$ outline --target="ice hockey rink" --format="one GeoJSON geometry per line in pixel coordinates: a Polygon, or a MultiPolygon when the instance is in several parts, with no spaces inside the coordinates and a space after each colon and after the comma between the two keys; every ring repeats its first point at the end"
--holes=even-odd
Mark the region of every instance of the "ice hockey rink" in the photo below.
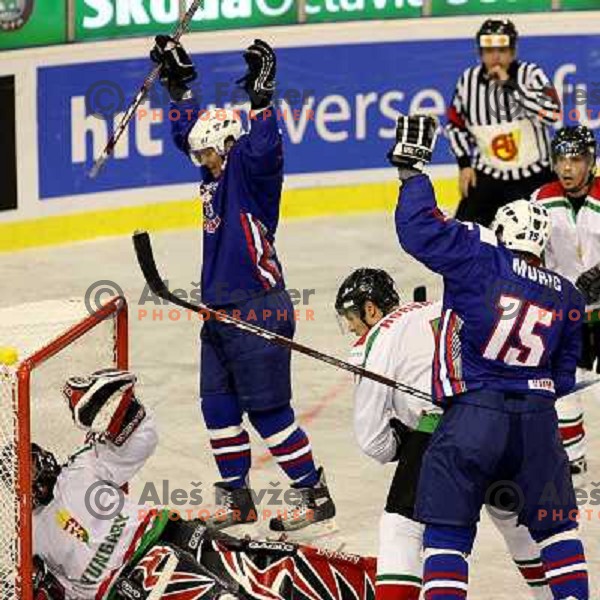
{"type": "MultiPolygon", "coordinates": [[[[0,255],[0,268],[4,293],[0,299],[0,308],[21,302],[70,297],[82,298],[94,281],[111,280],[122,288],[129,302],[131,367],[140,377],[142,400],[154,410],[161,436],[159,448],[132,484],[132,497],[139,497],[145,483],[151,480],[160,491],[163,480],[169,480],[170,489],[190,490],[193,482],[201,481],[204,499],[211,501],[211,484],[217,476],[197,402],[199,322],[182,314],[178,321],[168,306],[138,303],[145,287],[129,238],[121,237],[0,255]],[[139,309],[149,312],[143,318],[139,309]]],[[[297,305],[300,312],[296,340],[343,358],[353,340],[341,334],[332,306],[338,285],[349,272],[360,266],[378,266],[390,271],[407,298],[416,285],[427,285],[430,300],[439,298],[441,288],[439,279],[402,253],[395,237],[392,214],[373,213],[344,216],[286,220],[279,225],[278,250],[284,265],[288,289],[315,290],[308,305],[297,305]]],[[[352,434],[352,376],[327,365],[296,354],[293,361],[295,411],[310,434],[317,460],[323,465],[338,508],[339,532],[318,542],[344,551],[375,555],[378,520],[393,471],[361,455],[352,434]]],[[[504,549],[502,540],[484,516],[471,564],[471,594],[473,600],[512,600],[531,597],[504,549]]],[[[156,259],[171,288],[189,289],[192,281],[198,281],[201,251],[200,230],[185,230],[153,235],[156,259]]],[[[600,486],[599,438],[600,400],[587,394],[585,403],[590,465],[587,490],[600,486]]],[[[600,565],[600,506],[581,507],[593,511],[591,518],[584,516],[582,529],[589,561],[593,598],[600,597],[600,583],[596,570],[600,565]]],[[[275,483],[286,486],[286,478],[269,459],[260,441],[254,438],[252,487],[271,489],[275,483]]],[[[72,427],[67,411],[63,429],[72,427]]]]}

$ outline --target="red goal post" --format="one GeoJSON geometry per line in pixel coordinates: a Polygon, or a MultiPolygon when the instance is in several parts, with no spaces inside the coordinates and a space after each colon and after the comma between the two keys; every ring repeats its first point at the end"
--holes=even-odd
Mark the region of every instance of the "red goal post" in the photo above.
{"type": "Polygon", "coordinates": [[[0,346],[16,350],[19,356],[14,364],[0,364],[0,451],[2,455],[0,466],[0,582],[0,599],[5,600],[32,600],[32,513],[30,444],[33,440],[56,453],[60,461],[66,459],[81,441],[82,433],[73,426],[65,403],[60,396],[62,385],[67,377],[73,375],[86,375],[95,370],[110,366],[128,369],[128,309],[126,299],[118,295],[107,301],[96,311],[90,312],[82,300],[52,300],[19,305],[0,310],[0,346]]]}

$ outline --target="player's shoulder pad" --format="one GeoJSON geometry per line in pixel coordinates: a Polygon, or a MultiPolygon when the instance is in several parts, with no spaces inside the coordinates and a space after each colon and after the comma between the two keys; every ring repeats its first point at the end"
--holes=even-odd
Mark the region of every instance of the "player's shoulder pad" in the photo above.
{"type": "Polygon", "coordinates": [[[477,232],[479,237],[480,241],[490,246],[494,247],[498,247],[498,241],[495,233],[490,229],[481,225],[466,221],[462,223],[471,231],[477,232]]]}
{"type": "Polygon", "coordinates": [[[592,186],[588,195],[590,197],[595,200],[596,200],[600,201],[600,177],[595,177],[592,186]]]}
{"type": "Polygon", "coordinates": [[[426,301],[424,302],[412,302],[402,305],[397,309],[384,317],[381,320],[377,325],[378,328],[382,330],[386,330],[397,324],[405,324],[412,321],[411,315],[416,315],[418,311],[433,304],[430,302],[426,301]]]}
{"type": "Polygon", "coordinates": [[[532,201],[546,201],[560,199],[564,198],[566,194],[564,189],[562,185],[558,180],[553,182],[547,183],[542,186],[536,191],[532,197],[532,201]]]}

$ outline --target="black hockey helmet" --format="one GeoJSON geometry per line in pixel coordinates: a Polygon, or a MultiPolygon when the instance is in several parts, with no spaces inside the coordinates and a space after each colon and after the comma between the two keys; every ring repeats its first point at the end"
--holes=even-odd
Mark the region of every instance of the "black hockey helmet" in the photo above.
{"type": "Polygon", "coordinates": [[[487,19],[480,28],[477,34],[477,42],[479,49],[504,47],[515,48],[518,38],[518,32],[513,22],[507,19],[487,19]]]}
{"type": "Polygon", "coordinates": [[[596,141],[593,132],[587,127],[583,125],[567,126],[560,129],[555,135],[551,143],[551,150],[553,161],[558,156],[590,156],[594,165],[596,158],[596,141]]]}
{"type": "Polygon", "coordinates": [[[387,272],[381,269],[365,268],[359,268],[347,277],[339,288],[336,298],[335,307],[337,313],[343,315],[348,311],[353,311],[358,313],[361,319],[365,317],[364,306],[366,301],[371,300],[386,315],[399,304],[400,298],[392,278],[387,272]]]}
{"type": "Polygon", "coordinates": [[[53,492],[56,481],[60,473],[61,469],[53,453],[44,449],[36,443],[31,443],[31,462],[32,496],[33,508],[49,504],[53,497],[53,492]]]}

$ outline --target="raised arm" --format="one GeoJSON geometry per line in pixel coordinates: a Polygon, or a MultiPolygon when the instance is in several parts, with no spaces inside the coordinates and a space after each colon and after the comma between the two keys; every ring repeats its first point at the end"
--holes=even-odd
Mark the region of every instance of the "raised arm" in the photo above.
{"type": "Polygon", "coordinates": [[[550,125],[558,121],[560,117],[561,105],[557,92],[547,76],[539,66],[533,63],[527,63],[524,69],[520,69],[517,76],[517,80],[509,82],[515,87],[515,99],[524,110],[528,117],[538,119],[550,125]]]}
{"type": "Polygon", "coordinates": [[[132,393],[136,378],[131,372],[115,369],[104,369],[85,377],[72,377],[66,383],[63,391],[72,413],[75,424],[90,434],[90,438],[97,442],[86,447],[72,458],[72,464],[85,463],[85,467],[93,470],[99,479],[105,479],[119,486],[130,480],[141,468],[154,451],[158,442],[158,436],[153,420],[139,400],[132,393]]]}
{"type": "Polygon", "coordinates": [[[271,103],[275,88],[275,81],[277,60],[275,53],[268,43],[259,39],[255,39],[254,43],[248,47],[244,54],[247,67],[247,73],[238,81],[249,96],[251,107],[249,118],[250,128],[248,135],[243,137],[239,143],[246,167],[256,176],[267,176],[282,171],[283,165],[283,159],[282,136],[278,125],[276,111],[271,103]]]}
{"type": "Polygon", "coordinates": [[[481,251],[485,245],[497,245],[496,238],[490,230],[473,224],[466,224],[445,216],[437,206],[434,191],[429,177],[420,172],[424,164],[430,160],[435,142],[435,132],[436,124],[432,117],[418,116],[400,116],[398,120],[397,132],[397,143],[388,156],[393,165],[398,167],[399,176],[403,183],[400,190],[395,216],[397,235],[403,249],[432,270],[449,278],[462,278],[481,261],[481,251]]]}

